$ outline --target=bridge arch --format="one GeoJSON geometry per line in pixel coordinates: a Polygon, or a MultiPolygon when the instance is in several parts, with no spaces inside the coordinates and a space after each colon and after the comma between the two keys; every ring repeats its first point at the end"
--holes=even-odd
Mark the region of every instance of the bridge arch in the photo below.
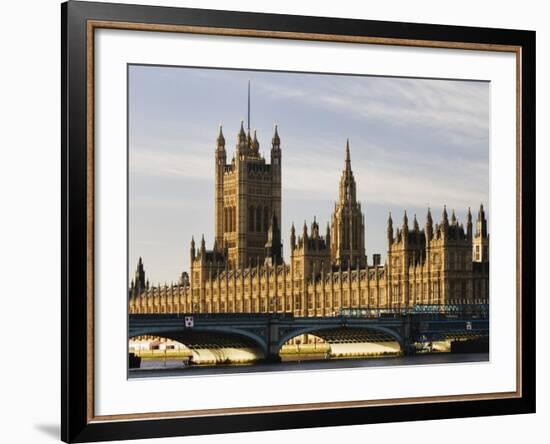
{"type": "Polygon", "coordinates": [[[230,327],[220,327],[211,326],[207,327],[195,327],[187,329],[176,329],[168,327],[164,328],[149,328],[145,327],[136,329],[132,329],[129,333],[129,339],[139,336],[145,336],[145,335],[162,337],[174,340],[183,344],[185,344],[185,336],[189,337],[196,333],[206,333],[224,335],[229,335],[244,338],[249,340],[260,348],[260,349],[267,357],[268,349],[268,345],[264,337],[260,335],[250,331],[242,329],[230,327]]]}
{"type": "Polygon", "coordinates": [[[310,326],[296,329],[287,333],[280,338],[272,352],[278,353],[282,346],[292,338],[305,334],[313,334],[328,331],[344,329],[353,330],[361,330],[382,333],[384,333],[393,338],[399,345],[401,351],[405,350],[405,345],[404,340],[398,332],[390,328],[382,326],[376,326],[368,325],[370,326],[347,325],[343,324],[341,325],[334,325],[328,326],[324,325],[310,326]]]}

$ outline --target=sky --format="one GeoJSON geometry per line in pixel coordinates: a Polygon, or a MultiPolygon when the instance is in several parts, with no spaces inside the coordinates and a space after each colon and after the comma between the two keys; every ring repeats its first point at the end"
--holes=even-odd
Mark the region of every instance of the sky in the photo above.
{"type": "Polygon", "coordinates": [[[309,227],[314,215],[324,231],[338,197],[339,178],[344,167],[345,144],[349,137],[352,167],[357,185],[357,196],[365,216],[366,250],[371,264],[373,253],[386,254],[386,224],[390,210],[396,227],[401,224],[405,209],[411,225],[415,213],[422,228],[429,206],[436,224],[446,203],[450,215],[453,208],[460,222],[464,222],[470,206],[475,219],[480,203],[489,208],[489,147],[490,83],[477,81],[398,78],[346,75],[130,65],[128,95],[129,203],[129,268],[132,276],[140,255],[151,284],[176,282],[181,272],[189,270],[191,236],[199,243],[204,233],[207,248],[212,248],[214,233],[214,156],[219,125],[223,125],[228,161],[233,157],[241,120],[247,120],[247,84],[251,84],[251,129],[257,129],[260,151],[269,163],[273,125],[278,124],[282,154],[282,219],[281,230],[285,260],[289,259],[289,235],[292,221],[300,229],[306,219],[309,227]]]}

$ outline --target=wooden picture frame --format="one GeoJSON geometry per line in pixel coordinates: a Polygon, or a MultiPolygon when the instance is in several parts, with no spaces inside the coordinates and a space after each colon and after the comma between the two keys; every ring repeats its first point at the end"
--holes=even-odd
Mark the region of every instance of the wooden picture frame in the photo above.
{"type": "Polygon", "coordinates": [[[61,6],[62,38],[62,246],[62,392],[61,433],[64,442],[80,442],[298,428],[528,413],[535,413],[535,32],[527,31],[297,16],[69,1],[61,6]],[[517,213],[516,224],[517,318],[516,371],[517,389],[512,392],[374,400],[254,407],[227,408],[155,413],[140,412],[130,415],[94,415],[94,258],[94,31],[104,28],[145,32],[151,31],[328,42],[351,43],[514,53],[516,57],[516,165],[516,193],[517,213]]]}

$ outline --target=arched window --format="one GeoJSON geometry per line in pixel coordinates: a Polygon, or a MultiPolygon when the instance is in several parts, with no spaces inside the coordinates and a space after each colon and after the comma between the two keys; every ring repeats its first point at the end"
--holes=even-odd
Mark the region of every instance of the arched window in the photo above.
{"type": "Polygon", "coordinates": [[[227,210],[227,222],[226,231],[231,232],[231,207],[228,207],[227,210]]]}
{"type": "Polygon", "coordinates": [[[262,230],[262,224],[261,226],[262,220],[262,211],[261,207],[258,207],[256,211],[256,230],[257,232],[261,232],[262,230]]]}
{"type": "Polygon", "coordinates": [[[249,216],[248,227],[249,231],[254,231],[254,213],[255,211],[253,206],[250,206],[249,209],[249,216]]]}
{"type": "Polygon", "coordinates": [[[267,232],[269,228],[269,221],[268,208],[266,207],[264,207],[264,216],[263,221],[264,219],[264,231],[267,232]]]}

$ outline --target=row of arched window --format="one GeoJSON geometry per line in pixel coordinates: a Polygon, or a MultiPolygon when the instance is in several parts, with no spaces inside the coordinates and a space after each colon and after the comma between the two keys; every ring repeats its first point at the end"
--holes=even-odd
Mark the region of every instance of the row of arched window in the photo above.
{"type": "MultiPolygon", "coordinates": [[[[267,206],[255,206],[251,205],[248,212],[249,216],[248,223],[248,230],[254,232],[267,232],[269,228],[269,211],[267,206]]],[[[227,232],[236,232],[236,207],[224,207],[224,230],[227,232]]]]}
{"type": "Polygon", "coordinates": [[[267,232],[269,225],[269,211],[267,206],[256,206],[251,205],[248,210],[249,216],[248,225],[249,231],[263,232],[267,232]]]}
{"type": "Polygon", "coordinates": [[[225,207],[224,210],[224,230],[227,232],[232,232],[236,231],[236,208],[234,207],[225,207]]]}
{"type": "Polygon", "coordinates": [[[344,226],[343,233],[343,239],[341,239],[344,248],[355,249],[359,248],[359,240],[358,236],[354,236],[350,240],[350,230],[354,227],[348,217],[343,216],[340,223],[344,226]]]}

